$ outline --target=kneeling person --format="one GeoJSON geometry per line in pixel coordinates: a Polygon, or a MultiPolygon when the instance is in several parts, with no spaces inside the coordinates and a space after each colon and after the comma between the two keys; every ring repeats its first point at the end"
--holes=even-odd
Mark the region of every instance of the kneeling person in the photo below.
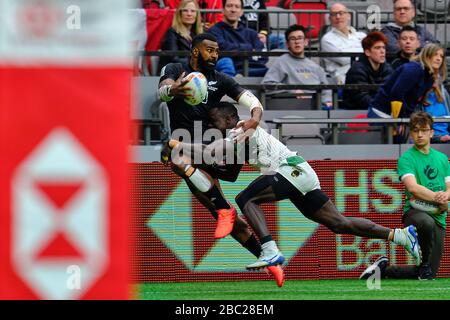
{"type": "Polygon", "coordinates": [[[422,262],[420,267],[409,265],[400,266],[390,265],[387,257],[381,257],[361,274],[361,279],[366,279],[372,275],[377,267],[380,269],[382,277],[398,279],[411,279],[430,280],[436,277],[440,264],[444,247],[444,242],[448,204],[450,196],[450,168],[447,156],[431,147],[430,142],[433,135],[433,119],[427,112],[416,112],[410,116],[410,135],[414,142],[414,146],[405,152],[398,160],[398,174],[406,190],[406,198],[402,220],[405,225],[413,224],[417,229],[419,234],[418,240],[422,250],[422,262]]]}

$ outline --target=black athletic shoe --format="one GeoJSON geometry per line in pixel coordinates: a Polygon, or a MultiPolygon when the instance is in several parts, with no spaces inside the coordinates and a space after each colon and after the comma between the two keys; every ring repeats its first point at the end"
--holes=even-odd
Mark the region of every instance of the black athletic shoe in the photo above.
{"type": "Polygon", "coordinates": [[[387,257],[385,256],[381,256],[360,275],[359,279],[361,280],[365,280],[369,278],[370,276],[374,274],[377,267],[380,269],[382,279],[384,276],[385,270],[387,266],[389,261],[387,257]]]}
{"type": "Polygon", "coordinates": [[[421,266],[420,266],[418,279],[421,280],[434,280],[433,274],[431,268],[429,264],[425,264],[421,266]]]}

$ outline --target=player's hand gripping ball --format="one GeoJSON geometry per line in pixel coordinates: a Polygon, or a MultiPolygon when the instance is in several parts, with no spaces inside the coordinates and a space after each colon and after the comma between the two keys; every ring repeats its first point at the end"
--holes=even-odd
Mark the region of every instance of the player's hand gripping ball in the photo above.
{"type": "Polygon", "coordinates": [[[189,81],[183,86],[190,89],[190,96],[184,98],[184,101],[190,105],[194,106],[199,104],[207,100],[208,91],[207,86],[207,79],[202,73],[198,72],[192,72],[183,79],[189,81]]]}

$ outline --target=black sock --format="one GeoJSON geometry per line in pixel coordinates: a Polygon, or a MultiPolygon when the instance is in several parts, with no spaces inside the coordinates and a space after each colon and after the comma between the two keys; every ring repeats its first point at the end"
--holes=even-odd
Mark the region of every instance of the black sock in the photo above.
{"type": "Polygon", "coordinates": [[[230,206],[223,196],[219,189],[218,189],[216,185],[214,185],[209,191],[205,193],[210,199],[214,204],[216,209],[230,209],[230,206]]]}
{"type": "Polygon", "coordinates": [[[254,234],[252,234],[246,242],[241,245],[244,247],[255,256],[258,257],[260,256],[262,250],[260,245],[254,234]]]}
{"type": "Polygon", "coordinates": [[[273,240],[271,236],[272,235],[268,235],[261,238],[261,244],[263,244],[273,240]]]}

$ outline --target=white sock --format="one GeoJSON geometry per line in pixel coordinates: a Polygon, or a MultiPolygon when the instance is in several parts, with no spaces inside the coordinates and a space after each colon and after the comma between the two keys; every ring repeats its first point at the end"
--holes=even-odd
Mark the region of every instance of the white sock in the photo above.
{"type": "MultiPolygon", "coordinates": [[[[202,171],[195,169],[194,168],[194,172],[189,176],[189,179],[200,192],[206,192],[210,190],[212,186],[211,182],[209,180],[202,171]]],[[[185,172],[187,172],[191,166],[187,165],[185,169],[185,172]]]]}
{"type": "Polygon", "coordinates": [[[394,228],[394,233],[393,242],[400,245],[405,245],[407,242],[407,238],[405,234],[402,229],[396,228],[395,230],[394,228]]]}
{"type": "Polygon", "coordinates": [[[279,250],[277,246],[275,241],[272,240],[272,241],[267,242],[261,245],[262,250],[264,253],[264,254],[268,253],[269,254],[275,254],[279,252],[279,250]]]}

